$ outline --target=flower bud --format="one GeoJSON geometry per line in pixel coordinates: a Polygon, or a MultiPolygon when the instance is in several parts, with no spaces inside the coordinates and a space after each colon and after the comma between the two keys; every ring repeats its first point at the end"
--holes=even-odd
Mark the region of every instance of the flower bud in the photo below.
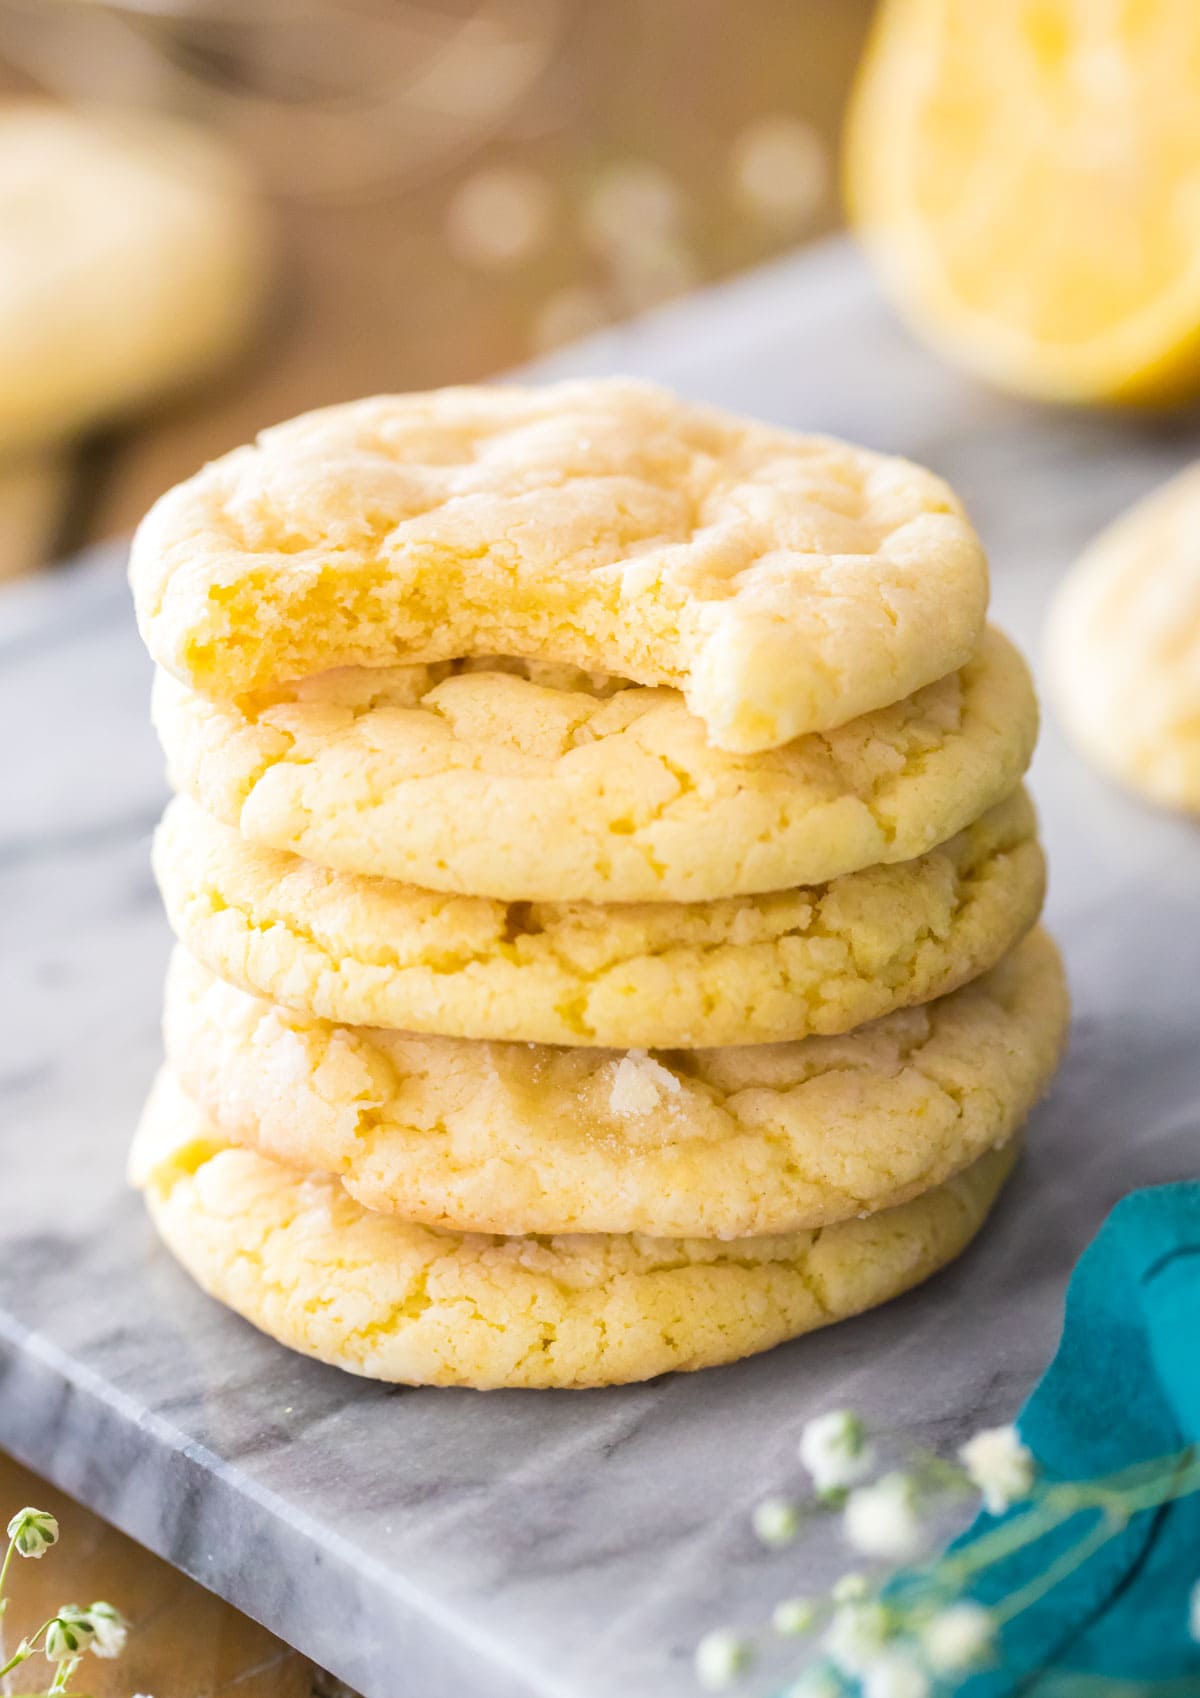
{"type": "Polygon", "coordinates": [[[996,1516],[1031,1494],[1035,1479],[1035,1463],[1032,1454],[1021,1441],[1014,1426],[981,1430],[960,1448],[959,1456],[972,1482],[982,1493],[985,1508],[996,1516]]]}
{"type": "Polygon", "coordinates": [[[867,1437],[863,1421],[850,1410],[828,1412],[807,1422],[802,1432],[799,1448],[800,1460],[811,1476],[818,1494],[834,1492],[856,1484],[870,1474],[875,1462],[875,1452],[867,1437]]]}
{"type": "Polygon", "coordinates": [[[996,1630],[989,1610],[970,1600],[960,1600],[933,1616],[921,1630],[921,1644],[929,1667],[937,1674],[959,1674],[967,1672],[985,1660],[991,1651],[996,1630]]]}
{"type": "Polygon", "coordinates": [[[90,1648],[97,1657],[107,1660],[117,1658],[124,1649],[128,1631],[126,1622],[120,1613],[111,1604],[102,1601],[93,1603],[89,1608],[88,1614],[94,1628],[94,1636],[90,1648]]]}
{"type": "Polygon", "coordinates": [[[847,1500],[844,1518],[844,1534],[854,1549],[871,1558],[892,1562],[910,1561],[922,1547],[922,1529],[918,1513],[916,1493],[911,1478],[898,1472],[887,1475],[873,1484],[857,1488],[847,1500]]]}
{"type": "Polygon", "coordinates": [[[747,1640],[727,1629],[716,1629],[707,1634],[697,1646],[695,1656],[695,1673],[699,1684],[707,1691],[719,1691],[731,1686],[748,1667],[752,1659],[752,1648],[747,1640]]]}
{"type": "Polygon", "coordinates": [[[62,1607],[47,1628],[44,1644],[44,1654],[48,1660],[57,1663],[79,1655],[88,1648],[95,1636],[95,1628],[89,1612],[76,1605],[67,1605],[62,1607]]]}
{"type": "Polygon", "coordinates": [[[12,1517],[6,1530],[18,1554],[23,1557],[38,1559],[59,1540],[59,1528],[55,1517],[47,1512],[27,1506],[12,1517]]]}
{"type": "Polygon", "coordinates": [[[792,1543],[798,1532],[800,1521],[799,1512],[794,1504],[782,1498],[768,1498],[759,1503],[753,1511],[752,1522],[754,1533],[761,1543],[771,1548],[779,1548],[792,1543]]]}

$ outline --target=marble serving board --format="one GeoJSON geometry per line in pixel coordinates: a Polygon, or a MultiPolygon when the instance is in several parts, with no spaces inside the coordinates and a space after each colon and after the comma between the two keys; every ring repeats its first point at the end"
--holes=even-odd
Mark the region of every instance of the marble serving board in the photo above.
{"type": "MultiPolygon", "coordinates": [[[[976,1424],[1008,1418],[1054,1348],[1068,1269],[1113,1202],[1132,1187],[1195,1173],[1200,1165],[1200,843],[1195,830],[1117,795],[1064,748],[1051,713],[1033,774],[1053,871],[1049,921],[1065,946],[1077,1009],[1070,1060],[1031,1128],[1028,1155],[984,1239],[952,1271],[882,1311],[731,1368],[611,1392],[490,1394],[381,1388],[291,1356],[203,1297],[159,1248],[122,1176],[126,1144],[158,1054],[157,1013],[168,939],[147,866],[148,837],[165,795],[145,709],[149,679],[114,550],[0,599],[0,999],[0,1444],[374,1698],[669,1698],[692,1694],[691,1647],[709,1624],[760,1622],[777,1597],[816,1585],[846,1561],[832,1530],[780,1555],[757,1548],[747,1518],[759,1497],[797,1485],[796,1438],[808,1414],[848,1402],[922,1440],[949,1446],[976,1424]]],[[[562,357],[541,372],[630,370],[787,424],[824,429],[928,460],[962,490],[993,554],[997,616],[1035,653],[1045,601],[1064,566],[1100,524],[1200,448],[1195,430],[1039,412],[989,396],[918,351],[892,320],[852,251],[837,244],[750,277],[562,357]]]]}

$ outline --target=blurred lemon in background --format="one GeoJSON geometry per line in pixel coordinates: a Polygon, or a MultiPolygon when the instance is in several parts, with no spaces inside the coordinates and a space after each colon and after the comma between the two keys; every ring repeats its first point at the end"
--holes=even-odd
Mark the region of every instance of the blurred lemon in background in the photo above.
{"type": "Polygon", "coordinates": [[[915,325],[960,362],[1000,387],[1051,401],[1169,405],[1200,394],[1200,3],[1196,0],[884,0],[862,68],[848,119],[845,170],[850,216],[898,304],[915,325]]]}

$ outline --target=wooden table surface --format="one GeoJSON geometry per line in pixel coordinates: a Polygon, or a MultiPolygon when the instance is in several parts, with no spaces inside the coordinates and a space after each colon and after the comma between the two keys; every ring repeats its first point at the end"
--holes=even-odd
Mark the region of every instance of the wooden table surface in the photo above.
{"type": "MultiPolygon", "coordinates": [[[[77,1680],[78,1690],[100,1698],[127,1698],[136,1693],[158,1698],[312,1698],[345,1690],[271,1635],[0,1453],[0,1498],[5,1522],[11,1512],[27,1504],[52,1512],[60,1522],[60,1544],[37,1561],[14,1562],[7,1588],[11,1601],[4,1621],[6,1645],[10,1648],[66,1602],[90,1603],[100,1598],[116,1603],[132,1621],[126,1653],[116,1662],[89,1657],[77,1680]]],[[[36,1690],[38,1679],[48,1683],[47,1665],[38,1658],[13,1677],[12,1692],[36,1690]]]]}

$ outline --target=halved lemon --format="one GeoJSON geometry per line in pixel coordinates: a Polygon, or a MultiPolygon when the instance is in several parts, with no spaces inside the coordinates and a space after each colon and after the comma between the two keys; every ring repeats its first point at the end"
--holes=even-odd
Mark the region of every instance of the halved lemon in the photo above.
{"type": "Polygon", "coordinates": [[[884,0],[849,113],[844,172],[851,218],[902,312],[952,356],[1000,387],[1054,401],[1166,404],[1200,395],[1200,0],[884,0]]]}

